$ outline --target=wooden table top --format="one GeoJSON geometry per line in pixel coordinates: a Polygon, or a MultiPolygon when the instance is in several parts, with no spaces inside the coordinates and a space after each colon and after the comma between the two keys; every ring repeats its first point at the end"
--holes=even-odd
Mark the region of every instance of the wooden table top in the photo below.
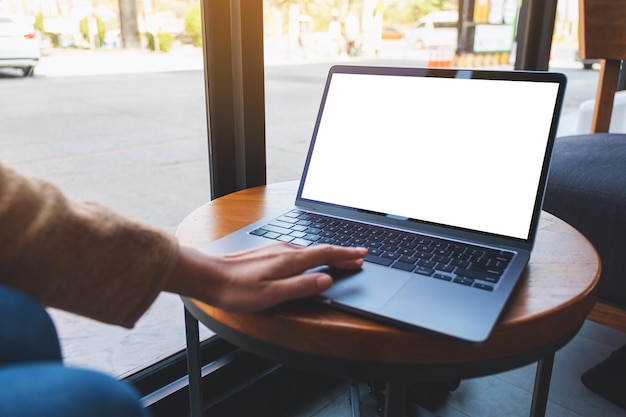
{"type": "MultiPolygon", "coordinates": [[[[548,345],[553,352],[572,338],[581,326],[596,300],[596,286],[600,272],[600,261],[594,248],[580,233],[566,223],[543,211],[534,250],[524,275],[490,338],[479,346],[431,333],[405,330],[388,326],[324,305],[305,300],[287,303],[262,312],[250,314],[231,314],[198,301],[182,298],[186,305],[199,320],[227,340],[234,335],[234,344],[245,344],[250,341],[276,348],[281,356],[288,351],[325,359],[398,366],[455,366],[468,363],[479,364],[501,359],[509,361],[517,356],[523,357],[518,366],[537,360],[548,345]],[[527,352],[537,352],[539,357],[528,356],[527,352]]],[[[199,247],[263,217],[279,214],[293,204],[298,183],[288,182],[253,188],[228,195],[202,206],[185,218],[177,230],[177,236],[182,245],[199,247]]],[[[489,373],[489,366],[485,365],[483,373],[489,373]]],[[[254,346],[241,346],[253,350],[254,346]]]]}

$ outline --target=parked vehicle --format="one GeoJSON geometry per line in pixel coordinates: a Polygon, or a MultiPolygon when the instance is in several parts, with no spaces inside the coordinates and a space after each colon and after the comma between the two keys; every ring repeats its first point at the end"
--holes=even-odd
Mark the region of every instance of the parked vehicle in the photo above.
{"type": "Polygon", "coordinates": [[[458,33],[457,27],[458,15],[457,11],[441,11],[428,14],[417,21],[406,33],[407,40],[415,47],[420,48],[445,47],[456,48],[458,33]]]}
{"type": "Polygon", "coordinates": [[[35,67],[38,65],[41,54],[40,46],[41,41],[33,26],[25,17],[18,15],[0,14],[0,67],[16,68],[21,69],[25,77],[33,76],[35,67]]]}

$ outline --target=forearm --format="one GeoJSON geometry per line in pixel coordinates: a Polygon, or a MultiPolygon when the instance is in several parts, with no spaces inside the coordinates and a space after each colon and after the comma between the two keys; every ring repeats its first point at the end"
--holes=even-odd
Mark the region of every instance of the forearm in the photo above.
{"type": "Polygon", "coordinates": [[[28,293],[47,305],[90,317],[98,320],[130,327],[149,306],[168,280],[178,260],[178,247],[174,238],[155,228],[127,219],[100,205],[68,201],[54,186],[43,181],[24,177],[0,165],[0,282],[28,293]]]}

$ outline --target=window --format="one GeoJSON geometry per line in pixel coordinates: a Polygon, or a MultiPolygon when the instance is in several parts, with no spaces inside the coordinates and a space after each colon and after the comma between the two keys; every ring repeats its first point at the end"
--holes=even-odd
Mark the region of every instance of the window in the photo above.
{"type": "MultiPolygon", "coordinates": [[[[173,233],[182,218],[209,199],[208,155],[202,49],[180,41],[167,53],[150,51],[146,49],[126,50],[105,44],[92,50],[89,45],[76,39],[72,31],[79,31],[78,25],[61,24],[62,16],[47,14],[42,21],[52,31],[67,29],[70,33],[57,35],[61,40],[56,48],[49,39],[42,41],[42,57],[32,77],[23,78],[20,69],[0,68],[0,107],[3,117],[0,139],[0,160],[23,173],[41,176],[53,182],[72,198],[97,201],[128,215],[155,225],[173,233]],[[74,39],[73,47],[66,43],[74,39]]],[[[183,307],[178,296],[163,293],[132,331],[111,326],[56,310],[51,312],[61,338],[66,363],[102,370],[113,375],[127,375],[185,347],[183,307]]],[[[197,1],[189,1],[181,11],[179,28],[183,27],[184,12],[197,1]]],[[[207,329],[203,329],[204,338],[212,335],[207,329]]]]}

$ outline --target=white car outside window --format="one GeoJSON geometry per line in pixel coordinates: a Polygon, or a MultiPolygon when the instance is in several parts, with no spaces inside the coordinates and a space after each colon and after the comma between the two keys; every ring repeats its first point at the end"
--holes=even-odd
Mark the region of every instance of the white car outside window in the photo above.
{"type": "Polygon", "coordinates": [[[420,49],[425,48],[439,48],[443,47],[456,49],[458,30],[457,32],[458,13],[454,11],[441,11],[431,13],[426,15],[417,21],[406,33],[406,37],[411,44],[420,49]]]}
{"type": "Polygon", "coordinates": [[[17,15],[0,14],[0,67],[21,69],[24,76],[32,76],[34,73],[34,68],[38,65],[41,54],[40,42],[40,38],[34,29],[33,25],[24,17],[17,15]]]}

